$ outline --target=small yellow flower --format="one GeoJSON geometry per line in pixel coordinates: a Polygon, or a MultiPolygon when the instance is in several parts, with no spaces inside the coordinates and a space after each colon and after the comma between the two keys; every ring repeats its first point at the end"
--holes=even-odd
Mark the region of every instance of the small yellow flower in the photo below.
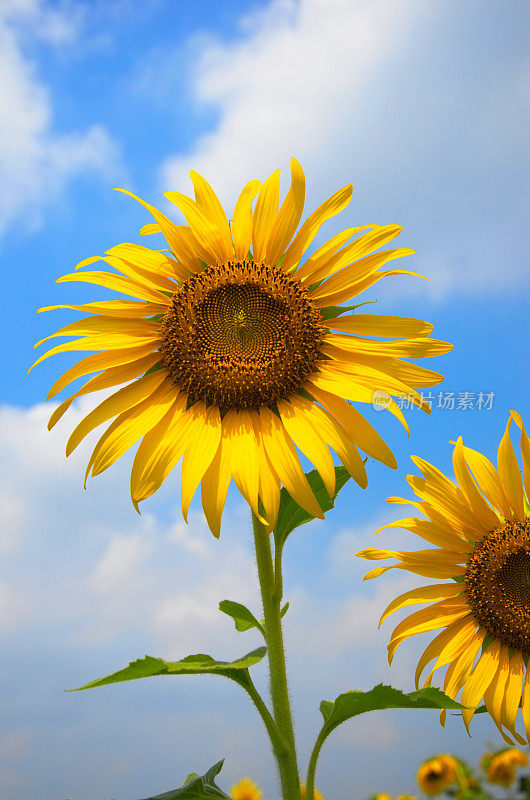
{"type": "Polygon", "coordinates": [[[417,800],[417,799],[415,796],[403,795],[397,797],[396,796],[396,800],[417,800]]]}
{"type": "Polygon", "coordinates": [[[425,761],[420,767],[417,774],[417,782],[424,793],[429,796],[436,796],[457,780],[458,762],[451,756],[444,754],[425,761]]]}
{"type": "Polygon", "coordinates": [[[483,758],[481,763],[490,783],[502,786],[506,788],[514,783],[516,776],[516,766],[526,766],[528,763],[528,756],[517,748],[509,748],[493,754],[486,754],[483,758]]]}
{"type": "Polygon", "coordinates": [[[257,784],[248,778],[243,778],[236,784],[231,787],[231,794],[232,800],[260,800],[263,796],[263,791],[259,789],[257,784]]]}
{"type": "MultiPolygon", "coordinates": [[[[301,800],[306,800],[306,786],[304,783],[300,784],[301,796],[301,800]]],[[[324,800],[323,796],[319,792],[315,787],[314,792],[314,800],[324,800]]]]}
{"type": "Polygon", "coordinates": [[[392,800],[392,799],[389,795],[385,794],[378,794],[373,797],[372,800],[392,800]]]}

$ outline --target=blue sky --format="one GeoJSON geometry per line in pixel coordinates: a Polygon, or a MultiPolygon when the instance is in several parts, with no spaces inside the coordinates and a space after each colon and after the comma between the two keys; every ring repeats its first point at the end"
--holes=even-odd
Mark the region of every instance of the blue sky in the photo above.
{"type": "MultiPolygon", "coordinates": [[[[378,615],[393,596],[411,585],[407,577],[390,575],[368,585],[360,581],[366,567],[352,553],[373,543],[372,531],[394,516],[384,498],[405,493],[411,452],[449,470],[452,440],[458,436],[493,457],[511,407],[528,417],[527,300],[530,272],[524,235],[528,209],[527,168],[528,59],[524,34],[528,15],[526,3],[315,0],[254,2],[83,1],[5,0],[0,9],[0,257],[4,280],[1,307],[4,376],[0,398],[1,611],[3,657],[0,672],[6,711],[0,732],[0,795],[14,800],[136,798],[177,786],[189,771],[200,771],[226,756],[222,786],[250,773],[275,797],[274,772],[265,737],[246,701],[235,688],[215,679],[153,680],[75,695],[62,691],[120,667],[145,653],[175,659],[201,650],[228,659],[258,646],[252,633],[237,635],[216,608],[225,596],[258,607],[246,509],[233,492],[219,543],[207,532],[196,500],[187,527],[178,516],[179,470],[138,517],[128,501],[128,457],[82,490],[82,476],[90,444],[66,462],[63,451],[68,433],[89,405],[80,402],[50,434],[44,426],[54,405],[42,403],[51,383],[72,361],[51,359],[27,375],[34,343],[70,318],[35,313],[39,306],[91,299],[94,291],[53,282],[82,259],[122,241],[140,241],[136,231],[148,220],[140,205],[111,189],[121,185],[160,205],[162,190],[190,191],[189,169],[203,171],[230,210],[241,182],[282,167],[286,176],[291,154],[302,162],[308,181],[308,211],[344,183],[354,183],[353,203],[324,232],[369,222],[404,224],[400,242],[419,251],[409,266],[432,279],[396,278],[366,294],[379,311],[434,321],[436,336],[456,344],[452,353],[431,363],[447,376],[437,393],[494,393],[493,409],[434,409],[431,417],[409,410],[410,440],[392,418],[368,409],[367,414],[394,449],[401,468],[397,472],[369,462],[367,491],[348,484],[325,523],[313,523],[292,536],[286,553],[287,645],[297,727],[304,765],[317,730],[319,701],[351,688],[369,688],[382,680],[409,691],[422,641],[402,645],[390,670],[385,661],[391,621],[377,631],[378,615]]],[[[476,761],[486,742],[498,743],[492,722],[477,718],[470,741],[456,718],[441,729],[433,713],[387,712],[350,723],[324,747],[317,783],[326,797],[362,798],[374,791],[413,794],[416,765],[434,751],[452,751],[476,761]]],[[[380,546],[419,545],[393,531],[380,534],[380,546]]],[[[257,668],[258,682],[266,688],[265,670],[257,668]]]]}

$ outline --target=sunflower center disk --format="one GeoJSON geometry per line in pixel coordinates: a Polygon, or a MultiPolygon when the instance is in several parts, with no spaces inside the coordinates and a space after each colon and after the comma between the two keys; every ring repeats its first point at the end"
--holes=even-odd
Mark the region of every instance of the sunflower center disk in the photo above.
{"type": "Polygon", "coordinates": [[[288,276],[279,268],[248,261],[236,261],[209,267],[191,276],[180,285],[162,321],[161,361],[176,385],[187,392],[191,403],[201,400],[210,405],[217,405],[223,411],[271,406],[298,390],[316,366],[325,329],[320,312],[298,280],[288,276]]]}
{"type": "Polygon", "coordinates": [[[477,620],[491,636],[499,639],[504,645],[521,651],[526,654],[530,654],[530,519],[526,518],[523,522],[507,522],[501,527],[490,533],[477,547],[469,560],[465,578],[469,603],[477,620]]]}

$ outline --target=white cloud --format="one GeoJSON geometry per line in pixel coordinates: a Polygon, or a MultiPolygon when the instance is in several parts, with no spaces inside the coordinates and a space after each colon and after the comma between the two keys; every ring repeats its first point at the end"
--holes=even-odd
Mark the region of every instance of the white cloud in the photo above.
{"type": "Polygon", "coordinates": [[[33,227],[40,223],[42,210],[57,200],[70,179],[82,175],[95,175],[107,181],[122,173],[119,149],[103,125],[96,124],[84,130],[61,133],[54,130],[54,97],[39,75],[37,65],[27,54],[27,43],[39,40],[57,49],[72,45],[81,34],[82,6],[72,2],[53,7],[41,0],[11,0],[3,3],[0,12],[0,161],[0,234],[17,220],[23,219],[26,226],[33,227]]]}
{"type": "Polygon", "coordinates": [[[280,165],[287,174],[289,156],[296,155],[310,177],[309,208],[350,180],[355,186],[353,205],[341,216],[351,224],[359,221],[402,222],[405,226],[406,245],[416,247],[420,254],[413,268],[433,279],[431,286],[404,277],[381,291],[428,291],[434,301],[457,288],[484,293],[526,282],[530,275],[521,233],[526,196],[520,176],[525,170],[524,114],[528,103],[528,62],[515,51],[504,51],[489,30],[497,24],[478,8],[412,0],[367,3],[360,0],[274,0],[242,22],[242,31],[228,43],[203,35],[195,40],[196,60],[189,93],[199,107],[213,109],[217,121],[211,130],[198,138],[188,153],[167,157],[161,168],[161,186],[188,190],[190,168],[197,169],[211,180],[229,209],[244,181],[252,177],[264,178],[280,165]],[[477,30],[482,34],[485,49],[475,49],[477,30]]]}

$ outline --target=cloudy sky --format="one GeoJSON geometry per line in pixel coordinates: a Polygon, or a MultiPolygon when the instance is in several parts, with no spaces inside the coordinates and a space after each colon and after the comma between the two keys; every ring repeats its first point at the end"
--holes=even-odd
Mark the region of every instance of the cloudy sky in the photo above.
{"type": "MultiPolygon", "coordinates": [[[[0,619],[3,710],[0,737],[0,795],[11,800],[133,800],[178,786],[189,771],[201,772],[224,756],[223,786],[248,773],[261,782],[269,800],[276,797],[274,769],[264,733],[248,700],[233,684],[214,678],[156,679],[77,694],[62,691],[120,668],[145,653],[174,660],[198,651],[229,660],[258,646],[257,634],[237,634],[216,607],[224,597],[258,607],[247,511],[237,495],[231,493],[219,543],[209,535],[196,501],[186,527],[179,515],[179,470],[137,516],[127,499],[130,459],[125,458],[83,490],[81,479],[91,443],[66,462],[63,449],[69,432],[89,406],[76,404],[51,434],[45,424],[54,404],[42,402],[52,381],[73,361],[50,359],[26,376],[34,342],[58,327],[57,318],[35,314],[39,306],[92,299],[82,288],[53,284],[77,262],[123,241],[138,241],[137,230],[148,221],[142,208],[111,188],[122,185],[156,204],[166,188],[190,192],[189,169],[203,171],[230,209],[243,180],[264,177],[296,155],[307,173],[309,210],[346,182],[354,185],[353,202],[324,233],[371,222],[404,224],[400,245],[417,249],[412,268],[430,277],[431,284],[406,276],[367,294],[381,312],[432,320],[437,337],[455,342],[454,352],[432,362],[447,378],[435,392],[432,417],[410,410],[410,440],[393,420],[370,409],[366,413],[394,449],[401,469],[396,473],[370,462],[368,490],[347,484],[327,521],[306,526],[291,537],[286,554],[286,595],[292,606],[285,620],[290,678],[302,761],[305,765],[319,725],[318,702],[351,688],[367,689],[382,681],[409,691],[422,641],[402,645],[390,670],[385,660],[391,621],[377,631],[378,616],[391,598],[412,584],[405,575],[363,585],[364,564],[352,554],[373,543],[372,532],[394,516],[384,498],[405,493],[411,452],[448,469],[452,440],[458,436],[493,457],[511,407],[529,418],[527,349],[530,270],[524,233],[528,216],[526,131],[528,127],[527,3],[484,0],[270,0],[266,1],[162,0],[0,0],[0,240],[3,367],[0,401],[0,619]],[[438,391],[455,394],[455,409],[439,408],[438,391]],[[479,392],[492,396],[492,408],[477,408],[479,392]]],[[[450,751],[476,761],[486,743],[498,744],[494,726],[485,717],[475,720],[470,741],[456,717],[441,730],[434,711],[376,713],[345,725],[324,747],[316,782],[326,797],[360,800],[374,791],[412,794],[417,763],[434,752],[450,751]]],[[[380,546],[417,546],[395,530],[379,534],[380,546]]],[[[266,691],[266,672],[260,665],[255,680],[266,691]]]]}

